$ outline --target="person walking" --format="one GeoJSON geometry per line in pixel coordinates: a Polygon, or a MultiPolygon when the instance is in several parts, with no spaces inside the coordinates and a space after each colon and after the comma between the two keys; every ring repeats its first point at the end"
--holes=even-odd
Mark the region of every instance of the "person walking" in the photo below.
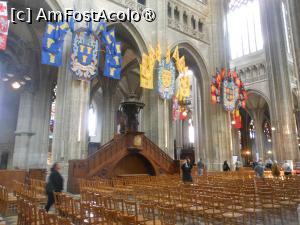
{"type": "Polygon", "coordinates": [[[189,158],[186,158],[184,161],[182,166],[181,167],[183,175],[182,173],[182,179],[184,183],[194,182],[193,181],[192,176],[191,174],[193,166],[191,163],[189,158]]]}
{"type": "Polygon", "coordinates": [[[59,172],[60,168],[60,166],[58,163],[54,163],[52,167],[51,166],[51,171],[46,187],[46,192],[48,199],[47,203],[45,207],[45,210],[48,212],[50,208],[54,203],[55,202],[54,197],[54,192],[61,192],[63,189],[63,178],[59,172]]]}
{"type": "Polygon", "coordinates": [[[259,160],[258,164],[255,166],[254,171],[256,172],[256,176],[259,178],[263,178],[264,176],[264,167],[262,161],[263,160],[259,160]]]}
{"type": "Polygon", "coordinates": [[[204,164],[202,160],[203,159],[200,159],[197,164],[198,172],[198,176],[203,176],[204,170],[204,164]]]}
{"type": "Polygon", "coordinates": [[[223,171],[225,172],[230,171],[230,168],[227,162],[227,160],[225,160],[223,166],[223,171]]]}

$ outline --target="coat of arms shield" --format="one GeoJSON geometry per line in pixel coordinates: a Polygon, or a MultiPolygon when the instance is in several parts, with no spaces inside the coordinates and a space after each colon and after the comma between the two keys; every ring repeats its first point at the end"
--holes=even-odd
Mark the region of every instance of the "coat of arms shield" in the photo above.
{"type": "Polygon", "coordinates": [[[238,88],[233,79],[229,78],[226,78],[225,80],[224,78],[222,90],[223,102],[224,109],[227,111],[232,111],[236,108],[236,104],[238,99],[239,94],[238,92],[238,88]]]}
{"type": "Polygon", "coordinates": [[[70,61],[70,69],[75,80],[82,80],[89,81],[93,79],[97,75],[98,69],[98,62],[99,50],[100,42],[97,36],[93,32],[89,33],[86,29],[80,29],[73,33],[72,50],[70,61]]]}
{"type": "Polygon", "coordinates": [[[158,71],[158,91],[162,99],[171,99],[175,93],[175,76],[176,70],[174,62],[171,60],[169,64],[166,63],[166,59],[164,58],[160,60],[158,71]]]}

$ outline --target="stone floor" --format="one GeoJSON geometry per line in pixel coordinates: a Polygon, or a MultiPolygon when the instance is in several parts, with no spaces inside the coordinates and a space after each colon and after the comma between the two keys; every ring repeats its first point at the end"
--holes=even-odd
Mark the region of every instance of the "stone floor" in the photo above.
{"type": "MultiPolygon", "coordinates": [[[[280,218],[276,218],[275,216],[275,224],[273,220],[274,217],[270,217],[272,218],[272,221],[268,220],[265,221],[265,224],[263,223],[261,219],[258,220],[256,224],[258,225],[300,225],[300,223],[298,223],[298,219],[295,213],[292,216],[290,213],[286,213],[283,217],[283,221],[281,224],[280,218]]],[[[7,225],[17,225],[17,216],[13,216],[5,218],[7,225]]],[[[187,222],[183,225],[204,225],[204,223],[197,223],[187,222]]],[[[182,222],[178,222],[177,224],[179,225],[183,224],[182,222]]],[[[253,221],[252,223],[247,222],[249,223],[246,224],[253,225],[253,221]]],[[[243,224],[242,222],[239,224],[243,224]]],[[[218,225],[220,224],[221,225],[219,222],[218,225]]]]}

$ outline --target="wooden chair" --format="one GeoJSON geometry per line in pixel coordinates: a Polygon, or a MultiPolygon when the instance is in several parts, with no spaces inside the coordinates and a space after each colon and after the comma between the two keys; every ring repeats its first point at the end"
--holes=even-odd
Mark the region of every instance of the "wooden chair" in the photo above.
{"type": "Polygon", "coordinates": [[[240,209],[239,205],[235,204],[234,197],[227,196],[225,197],[219,197],[219,201],[221,201],[221,211],[224,225],[226,225],[241,224],[241,223],[245,225],[245,220],[244,216],[241,212],[241,207],[240,209]]]}
{"type": "Polygon", "coordinates": [[[204,217],[204,213],[203,198],[202,194],[197,193],[193,198],[192,196],[191,203],[192,201],[192,205],[190,208],[186,209],[184,213],[185,213],[190,216],[191,221],[193,224],[199,222],[200,222],[200,224],[204,217]]]}
{"type": "Polygon", "coordinates": [[[161,222],[162,225],[176,225],[176,210],[174,208],[160,207],[158,208],[159,212],[159,218],[161,222]]]}
{"type": "Polygon", "coordinates": [[[137,204],[135,201],[130,201],[126,200],[124,201],[125,215],[128,217],[134,217],[134,218],[137,224],[138,223],[143,223],[144,221],[143,216],[139,214],[137,204]]]}
{"type": "Polygon", "coordinates": [[[43,209],[39,209],[38,213],[39,219],[39,225],[47,225],[46,222],[46,218],[47,212],[43,209]]]}
{"type": "Polygon", "coordinates": [[[148,225],[159,225],[161,224],[160,220],[156,220],[155,215],[155,208],[153,204],[141,203],[139,204],[140,208],[143,219],[143,224],[148,225]]]}
{"type": "Polygon", "coordinates": [[[282,223],[282,214],[281,207],[278,201],[276,201],[275,196],[275,194],[272,188],[259,188],[258,191],[258,193],[262,210],[263,218],[264,222],[265,220],[265,216],[271,222],[272,219],[275,224],[276,215],[277,216],[279,216],[282,223]]]}
{"type": "Polygon", "coordinates": [[[7,216],[12,214],[15,210],[16,209],[17,199],[16,197],[11,194],[13,193],[8,193],[7,188],[3,186],[2,186],[0,191],[1,191],[0,197],[1,201],[1,213],[3,216],[7,216]]]}
{"type": "Polygon", "coordinates": [[[65,218],[63,218],[59,217],[58,220],[58,225],[74,225],[69,219],[65,218]]]}
{"type": "Polygon", "coordinates": [[[211,222],[215,222],[215,220],[220,221],[222,221],[223,217],[222,219],[221,203],[217,197],[218,196],[212,196],[211,193],[206,193],[206,195],[203,195],[203,204],[204,210],[203,208],[204,220],[205,224],[209,224],[211,222]]]}
{"type": "Polygon", "coordinates": [[[53,192],[54,196],[55,203],[54,201],[55,209],[55,211],[57,215],[63,215],[62,208],[63,196],[64,194],[60,192],[53,192]]]}
{"type": "Polygon", "coordinates": [[[247,189],[248,190],[243,190],[243,194],[242,198],[243,198],[244,209],[244,213],[245,215],[248,219],[250,223],[251,224],[256,225],[258,216],[258,214],[262,214],[262,210],[260,205],[258,201],[258,197],[256,193],[255,194],[255,190],[247,189]]]}
{"type": "Polygon", "coordinates": [[[26,208],[25,204],[24,199],[19,196],[17,196],[17,214],[18,216],[17,225],[24,225],[26,220],[26,214],[25,210],[26,208]]]}
{"type": "Polygon", "coordinates": [[[134,216],[126,215],[118,215],[118,217],[119,223],[117,224],[128,225],[137,225],[139,224],[136,220],[134,216]]]}
{"type": "MultiPolygon", "coordinates": [[[[24,206],[26,206],[25,213],[26,216],[25,217],[26,225],[39,225],[39,215],[38,210],[36,204],[34,204],[29,202],[24,206]]],[[[48,225],[48,223],[46,224],[48,225]]]]}
{"type": "Polygon", "coordinates": [[[58,223],[58,219],[57,215],[53,214],[51,214],[47,213],[45,217],[46,224],[49,225],[59,225],[58,223]]]}

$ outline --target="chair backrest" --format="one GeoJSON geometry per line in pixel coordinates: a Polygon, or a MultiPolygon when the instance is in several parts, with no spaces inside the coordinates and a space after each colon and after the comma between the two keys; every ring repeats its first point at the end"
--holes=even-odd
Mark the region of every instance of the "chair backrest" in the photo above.
{"type": "Polygon", "coordinates": [[[136,216],[136,218],[138,214],[137,205],[135,201],[131,201],[125,200],[124,202],[125,210],[128,216],[129,215],[136,216]]]}
{"type": "Polygon", "coordinates": [[[38,225],[39,223],[39,216],[37,206],[35,204],[28,202],[27,201],[26,206],[25,213],[27,214],[26,218],[27,217],[29,221],[29,224],[34,225],[38,225]]]}
{"type": "Polygon", "coordinates": [[[53,214],[46,214],[45,220],[47,225],[58,225],[58,219],[57,215],[53,214]]]}
{"type": "Polygon", "coordinates": [[[65,218],[63,218],[59,217],[58,220],[58,225],[73,225],[73,224],[69,219],[65,218]]]}
{"type": "Polygon", "coordinates": [[[46,222],[46,214],[47,214],[45,210],[43,209],[39,209],[38,213],[39,217],[39,225],[47,225],[46,222]]]}
{"type": "Polygon", "coordinates": [[[113,198],[114,206],[115,210],[120,211],[118,212],[124,213],[124,200],[121,198],[113,198]]]}
{"type": "Polygon", "coordinates": [[[152,204],[142,203],[141,202],[140,207],[141,213],[143,217],[145,220],[149,220],[154,222],[155,220],[155,209],[153,205],[152,204]]]}
{"type": "Polygon", "coordinates": [[[159,218],[161,221],[163,225],[176,225],[176,213],[175,209],[171,207],[169,208],[163,207],[159,207],[159,218]]]}

